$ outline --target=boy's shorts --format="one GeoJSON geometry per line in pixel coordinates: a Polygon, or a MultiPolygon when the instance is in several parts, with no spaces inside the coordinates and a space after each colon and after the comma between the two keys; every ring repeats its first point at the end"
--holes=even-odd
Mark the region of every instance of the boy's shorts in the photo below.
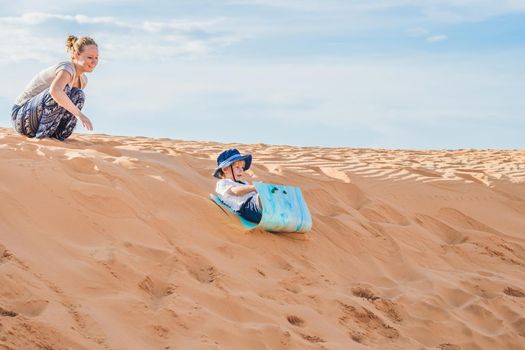
{"type": "Polygon", "coordinates": [[[239,210],[239,213],[243,218],[252,222],[259,223],[262,217],[262,213],[258,201],[258,195],[254,195],[244,202],[239,210]]]}

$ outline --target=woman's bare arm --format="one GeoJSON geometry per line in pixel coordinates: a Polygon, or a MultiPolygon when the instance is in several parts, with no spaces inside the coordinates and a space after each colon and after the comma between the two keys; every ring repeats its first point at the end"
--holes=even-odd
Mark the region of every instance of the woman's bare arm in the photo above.
{"type": "Polygon", "coordinates": [[[71,74],[64,70],[60,70],[53,81],[50,86],[49,92],[52,97],[60,106],[64,108],[71,113],[76,117],[81,120],[84,126],[87,130],[93,130],[91,122],[69,98],[64,91],[65,86],[71,81],[71,74]]]}

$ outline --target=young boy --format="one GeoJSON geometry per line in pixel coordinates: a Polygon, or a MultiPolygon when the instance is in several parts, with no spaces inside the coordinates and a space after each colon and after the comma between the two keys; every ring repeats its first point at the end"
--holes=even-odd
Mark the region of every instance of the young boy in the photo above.
{"type": "Polygon", "coordinates": [[[228,149],[220,154],[217,159],[217,167],[212,175],[220,179],[216,185],[216,192],[221,200],[233,210],[238,211],[243,218],[256,223],[260,222],[262,214],[257,191],[254,186],[243,180],[244,172],[249,169],[252,159],[252,155],[241,155],[237,149],[228,149]]]}

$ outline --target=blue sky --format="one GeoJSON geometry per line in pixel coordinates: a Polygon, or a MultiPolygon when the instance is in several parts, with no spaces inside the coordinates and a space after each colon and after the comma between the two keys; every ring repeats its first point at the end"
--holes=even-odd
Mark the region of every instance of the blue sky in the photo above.
{"type": "Polygon", "coordinates": [[[90,76],[85,111],[93,122],[96,133],[230,142],[333,146],[399,148],[525,148],[525,97],[525,0],[430,0],[426,1],[404,0],[339,1],[335,0],[204,0],[188,1],[84,0],[72,1],[0,0],[0,108],[4,116],[0,121],[0,126],[10,126],[9,115],[12,102],[36,72],[67,57],[63,47],[67,33],[92,36],[100,46],[100,64],[90,76]]]}

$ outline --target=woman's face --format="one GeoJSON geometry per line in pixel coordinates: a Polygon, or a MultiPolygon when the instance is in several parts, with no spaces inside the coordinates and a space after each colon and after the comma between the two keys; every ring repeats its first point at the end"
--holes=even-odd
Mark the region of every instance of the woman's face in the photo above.
{"type": "Polygon", "coordinates": [[[95,45],[85,45],[83,51],[77,54],[74,54],[74,60],[77,65],[81,67],[84,72],[92,72],[98,63],[98,47],[95,45]]]}

